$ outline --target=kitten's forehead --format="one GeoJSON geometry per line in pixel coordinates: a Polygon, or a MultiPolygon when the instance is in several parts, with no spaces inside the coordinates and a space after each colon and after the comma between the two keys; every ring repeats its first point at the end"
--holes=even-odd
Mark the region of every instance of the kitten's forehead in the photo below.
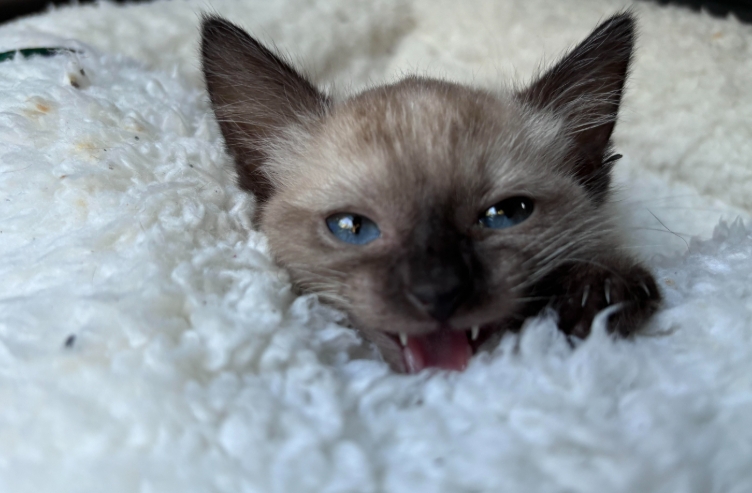
{"type": "Polygon", "coordinates": [[[470,166],[479,161],[504,139],[505,135],[520,134],[524,122],[519,107],[509,98],[500,98],[483,91],[439,81],[425,81],[417,79],[407,79],[396,84],[367,91],[335,108],[328,126],[332,136],[340,141],[355,156],[365,153],[384,153],[388,159],[382,165],[393,167],[409,162],[420,173],[430,172],[433,177],[437,166],[445,166],[450,173],[457,170],[456,162],[461,161],[470,166]]]}
{"type": "MultiPolygon", "coordinates": [[[[305,152],[306,170],[300,170],[312,190],[336,190],[342,201],[372,197],[387,201],[392,195],[404,206],[406,197],[414,197],[413,202],[429,206],[437,201],[445,202],[455,195],[466,197],[468,191],[483,193],[501,182],[513,186],[535,178],[535,163],[547,160],[546,152],[558,137],[556,120],[538,121],[510,94],[498,95],[445,82],[410,78],[393,85],[373,89],[335,106],[320,126],[315,129],[305,152]],[[311,167],[318,171],[311,175],[311,167]]],[[[332,203],[331,193],[322,194],[322,202],[332,203]]]]}

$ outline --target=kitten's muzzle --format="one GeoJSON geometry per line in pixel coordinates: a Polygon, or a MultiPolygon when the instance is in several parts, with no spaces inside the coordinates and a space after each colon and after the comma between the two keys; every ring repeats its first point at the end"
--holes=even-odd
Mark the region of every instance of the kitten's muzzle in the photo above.
{"type": "Polygon", "coordinates": [[[410,304],[421,313],[429,316],[440,323],[446,323],[460,306],[464,304],[471,296],[475,288],[475,282],[473,272],[472,254],[452,245],[451,247],[440,250],[430,248],[415,256],[408,262],[402,266],[403,294],[410,304]]]}

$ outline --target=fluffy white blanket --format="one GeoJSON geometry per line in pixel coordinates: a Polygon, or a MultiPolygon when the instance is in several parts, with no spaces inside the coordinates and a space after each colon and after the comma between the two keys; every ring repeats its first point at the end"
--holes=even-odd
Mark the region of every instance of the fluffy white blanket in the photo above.
{"type": "Polygon", "coordinates": [[[80,54],[0,62],[0,492],[406,492],[749,492],[752,486],[752,231],[740,221],[717,225],[720,218],[748,217],[752,204],[752,27],[676,9],[636,3],[642,34],[617,139],[624,225],[655,271],[666,296],[665,307],[636,341],[612,341],[601,331],[571,351],[550,319],[532,320],[521,335],[504,339],[497,351],[476,357],[464,373],[426,372],[411,376],[395,375],[355,333],[338,325],[338,316],[309,297],[294,298],[283,272],[271,264],[263,239],[249,227],[251,200],[238,190],[200,83],[196,45],[199,13],[212,8],[292,54],[324,84],[357,87],[416,71],[487,85],[531,74],[544,56],[550,61],[623,4],[604,0],[477,0],[470,2],[420,0],[172,1],[125,7],[108,4],[62,9],[0,27],[0,51],[33,46],[71,46],[80,54]]]}

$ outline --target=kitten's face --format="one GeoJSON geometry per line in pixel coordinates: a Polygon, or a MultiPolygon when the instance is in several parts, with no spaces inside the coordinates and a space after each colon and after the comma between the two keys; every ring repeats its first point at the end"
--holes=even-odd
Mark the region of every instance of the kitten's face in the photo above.
{"type": "Polygon", "coordinates": [[[241,186],[257,195],[256,225],[267,235],[276,261],[288,269],[296,285],[345,310],[354,326],[376,344],[395,370],[416,371],[428,366],[461,370],[482,343],[549,305],[559,313],[562,331],[579,336],[586,335],[595,312],[616,303],[622,310],[612,318],[611,329],[627,334],[654,311],[660,297],[650,274],[618,250],[607,210],[611,135],[631,52],[633,20],[624,14],[606,22],[564,60],[525,90],[495,94],[441,81],[413,77],[336,102],[321,93],[302,76],[238,28],[214,17],[204,20],[203,61],[210,96],[229,149],[235,156],[241,186]]]}
{"type": "Polygon", "coordinates": [[[561,248],[563,253],[580,254],[593,242],[569,244],[573,229],[596,238],[605,220],[575,179],[551,165],[566,159],[558,121],[532,121],[521,104],[455,85],[410,81],[368,92],[337,106],[310,130],[307,138],[278,157],[286,170],[260,216],[260,228],[268,235],[271,249],[301,288],[313,290],[350,313],[353,324],[379,344],[386,359],[399,369],[403,363],[399,335],[416,336],[447,329],[462,331],[462,337],[472,339],[471,327],[483,327],[475,346],[519,311],[522,298],[529,296],[530,282],[566,255],[548,259],[546,254],[561,248]],[[330,231],[326,219],[340,212],[364,216],[377,224],[381,235],[367,244],[352,244],[341,240],[330,231]],[[479,220],[492,206],[514,197],[525,197],[533,213],[520,223],[500,230],[482,226],[479,220]],[[436,297],[456,291],[457,302],[451,313],[436,316],[430,312],[436,297]]]}

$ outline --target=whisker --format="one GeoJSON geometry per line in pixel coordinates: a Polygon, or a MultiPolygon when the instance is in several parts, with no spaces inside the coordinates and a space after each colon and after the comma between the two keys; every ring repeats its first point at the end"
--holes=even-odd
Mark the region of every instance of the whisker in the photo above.
{"type": "Polygon", "coordinates": [[[667,231],[671,233],[682,240],[685,244],[687,248],[687,252],[690,249],[689,244],[682,236],[674,232],[667,227],[653,212],[648,209],[648,211],[667,231]]]}

